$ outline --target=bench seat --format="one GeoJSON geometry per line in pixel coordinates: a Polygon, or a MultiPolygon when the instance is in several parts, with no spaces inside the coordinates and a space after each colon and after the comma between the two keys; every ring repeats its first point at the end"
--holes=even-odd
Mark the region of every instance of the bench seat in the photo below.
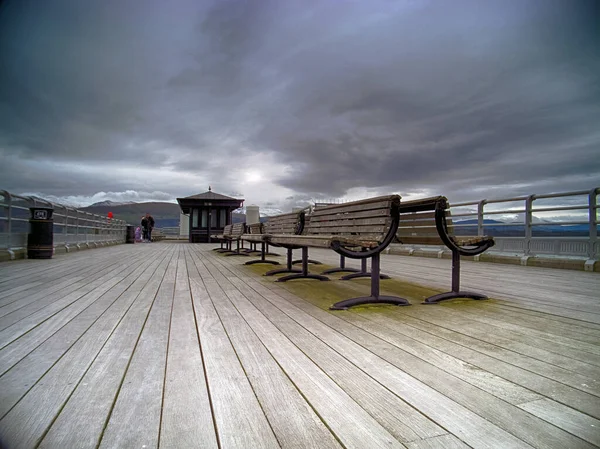
{"type": "Polygon", "coordinates": [[[342,246],[349,247],[357,249],[362,248],[375,248],[381,244],[381,242],[371,239],[361,238],[346,236],[328,235],[330,236],[308,235],[291,236],[287,235],[265,235],[265,237],[271,244],[280,245],[304,246],[330,249],[334,244],[338,244],[342,246]]]}

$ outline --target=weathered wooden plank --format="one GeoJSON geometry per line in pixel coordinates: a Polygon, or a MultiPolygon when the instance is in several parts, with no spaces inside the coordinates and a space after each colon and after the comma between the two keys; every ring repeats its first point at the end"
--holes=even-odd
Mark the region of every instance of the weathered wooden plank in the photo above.
{"type": "Polygon", "coordinates": [[[373,235],[365,234],[358,236],[336,235],[331,234],[327,235],[302,235],[298,236],[286,235],[278,235],[270,236],[268,240],[269,244],[285,246],[301,246],[323,248],[329,248],[334,241],[338,241],[347,247],[368,248],[376,247],[381,243],[378,239],[382,235],[373,235]]]}
{"type": "Polygon", "coordinates": [[[218,445],[208,390],[194,315],[187,268],[188,261],[184,251],[177,266],[168,351],[159,447],[164,448],[197,448],[216,449],[218,445]]]}
{"type": "MultiPolygon", "coordinates": [[[[389,208],[384,209],[378,209],[352,212],[351,216],[355,219],[379,219],[391,216],[389,208]]],[[[331,220],[331,215],[320,216],[315,214],[307,216],[310,220],[310,221],[314,223],[327,222],[331,220]]],[[[340,215],[343,217],[349,217],[346,213],[345,215],[340,215]]]]}
{"type": "Polygon", "coordinates": [[[224,328],[215,310],[202,278],[210,279],[210,275],[202,265],[196,265],[196,270],[200,269],[200,274],[190,267],[189,274],[194,309],[203,354],[208,386],[219,440],[221,447],[245,449],[250,448],[276,448],[280,447],[241,365],[224,328]]]}
{"type": "Polygon", "coordinates": [[[232,279],[236,286],[243,292],[245,297],[273,323],[276,327],[325,372],[351,397],[397,439],[402,442],[407,442],[444,434],[445,431],[384,387],[349,362],[276,308],[255,291],[244,286],[247,281],[239,279],[232,279]]]}
{"type": "Polygon", "coordinates": [[[448,434],[423,440],[415,441],[407,444],[408,449],[438,449],[442,448],[447,449],[466,449],[470,447],[462,442],[456,437],[448,434]]]}
{"type": "Polygon", "coordinates": [[[341,204],[322,207],[317,208],[310,216],[324,216],[334,214],[349,213],[369,210],[390,208],[393,203],[395,202],[399,204],[400,198],[398,195],[391,195],[350,202],[341,204]]]}
{"type": "Polygon", "coordinates": [[[3,373],[28,353],[44,341],[55,332],[117,285],[133,271],[136,267],[129,267],[118,275],[104,279],[104,284],[98,283],[82,296],[76,293],[75,298],[69,296],[65,297],[67,304],[59,304],[63,308],[53,307],[53,312],[58,309],[53,316],[47,309],[41,310],[1,332],[0,334],[3,338],[4,345],[0,351],[0,373],[3,373]]]}
{"type": "Polygon", "coordinates": [[[29,303],[3,316],[0,320],[0,330],[3,330],[38,311],[42,310],[49,305],[53,305],[57,300],[63,300],[67,297],[78,297],[74,292],[81,292],[90,291],[94,289],[96,285],[100,285],[103,281],[98,279],[110,279],[112,273],[117,273],[119,269],[125,268],[125,264],[117,266],[113,263],[98,268],[90,275],[75,283],[65,291],[60,291],[41,296],[37,301],[29,303]],[[73,295],[68,294],[73,292],[73,295]]]}
{"type": "MultiPolygon", "coordinates": [[[[452,330],[456,330],[480,340],[517,352],[532,358],[550,363],[581,375],[587,376],[591,379],[595,378],[598,372],[597,361],[591,353],[587,356],[590,363],[581,360],[582,356],[570,348],[565,350],[560,343],[553,343],[526,337],[527,332],[521,332],[517,335],[513,332],[504,330],[498,326],[487,323],[481,323],[470,316],[464,317],[458,312],[456,312],[449,307],[428,307],[418,309],[418,318],[432,322],[452,330]]],[[[404,311],[413,317],[416,311],[404,311]]]]}
{"type": "Polygon", "coordinates": [[[159,257],[150,265],[125,294],[133,296],[135,300],[104,346],[46,434],[39,447],[51,449],[60,447],[97,448],[103,431],[137,342],[173,253],[172,249],[159,257]]]}
{"type": "Polygon", "coordinates": [[[521,408],[581,438],[597,446],[600,446],[600,421],[584,414],[576,410],[549,399],[542,399],[520,405],[521,408]]]}
{"type": "MultiPolygon", "coordinates": [[[[489,370],[498,369],[498,374],[533,390],[573,405],[577,404],[577,408],[599,418],[600,414],[597,405],[597,396],[592,396],[597,390],[597,386],[588,378],[575,374],[571,371],[506,350],[490,343],[482,342],[478,339],[466,336],[459,331],[451,331],[440,326],[407,316],[403,316],[401,322],[449,341],[459,346],[470,348],[480,353],[503,362],[504,366],[486,360],[485,367],[489,370]],[[524,371],[534,373],[534,375],[527,375],[523,372],[511,370],[506,365],[513,365],[524,371]]],[[[460,349],[460,354],[469,360],[469,355],[460,349]]],[[[450,351],[449,346],[444,346],[446,351],[450,351]]]]}
{"type": "Polygon", "coordinates": [[[234,304],[244,300],[239,290],[214,268],[208,265],[208,270],[215,279],[203,281],[220,318],[250,381],[262,408],[265,413],[282,448],[340,448],[340,445],[279,366],[234,306],[234,304]]]}
{"type": "Polygon", "coordinates": [[[10,302],[0,308],[0,318],[23,307],[47,297],[59,291],[64,295],[68,294],[77,288],[74,284],[83,281],[91,275],[101,270],[101,268],[96,266],[91,266],[86,269],[75,273],[71,273],[53,281],[43,282],[40,288],[30,289],[25,291],[21,294],[11,295],[10,302]]]}
{"type": "Polygon", "coordinates": [[[175,277],[178,258],[176,255],[170,262],[143,330],[115,402],[99,446],[101,448],[128,447],[156,447],[158,443],[168,339],[172,307],[175,277]]]}
{"type": "Polygon", "coordinates": [[[484,310],[477,310],[466,308],[460,311],[478,322],[496,326],[516,337],[528,342],[531,338],[548,344],[540,345],[540,347],[546,348],[552,347],[559,350],[559,353],[567,354],[571,357],[596,365],[600,365],[600,339],[593,342],[587,342],[572,338],[559,333],[553,333],[544,328],[538,329],[531,327],[527,327],[520,324],[516,324],[511,320],[509,321],[501,317],[489,317],[484,310]]]}
{"type": "MultiPolygon", "coordinates": [[[[541,446],[552,447],[558,440],[566,447],[591,447],[581,440],[542,421],[501,400],[450,375],[441,373],[438,369],[390,345],[326,312],[315,307],[284,291],[286,301],[278,300],[276,305],[285,310],[289,309],[295,320],[340,352],[372,376],[394,391],[398,378],[407,375],[390,368],[386,369],[383,360],[406,373],[422,382],[421,388],[435,388],[436,392],[429,390],[426,398],[422,397],[417,402],[404,396],[408,403],[418,404],[419,409],[435,420],[452,433],[461,435],[461,439],[470,445],[480,446],[485,444],[498,447],[506,447],[512,444],[519,446],[525,442],[537,447],[541,446]],[[479,420],[478,429],[471,428],[468,437],[465,427],[461,428],[467,420],[472,425],[479,420]],[[319,318],[322,324],[316,325],[300,311],[319,318]],[[346,340],[336,333],[331,333],[332,328],[351,341],[346,340]],[[424,403],[435,404],[431,411],[424,403]],[[481,426],[491,425],[490,429],[484,431],[481,426]],[[442,416],[437,416],[446,408],[442,416]],[[485,433],[485,441],[480,440],[485,433]]],[[[278,292],[283,290],[269,283],[271,289],[278,292]]],[[[410,377],[402,380],[402,386],[410,382],[410,377]]]]}
{"type": "MultiPolygon", "coordinates": [[[[29,282],[32,277],[42,276],[51,277],[59,277],[61,272],[68,273],[77,266],[88,266],[90,260],[90,253],[84,252],[79,253],[63,254],[55,255],[51,263],[46,260],[38,260],[34,259],[18,260],[7,262],[0,264],[0,288],[6,288],[12,285],[18,285],[29,282]]],[[[123,253],[116,247],[111,249],[111,253],[100,251],[94,252],[93,263],[105,261],[123,253]]]]}
{"type": "Polygon", "coordinates": [[[338,226],[336,225],[324,227],[309,227],[304,234],[309,235],[332,234],[339,235],[337,234],[346,235],[358,235],[367,234],[384,235],[389,226],[383,225],[369,225],[361,226],[351,224],[347,226],[338,226]]]}
{"type": "Polygon", "coordinates": [[[572,339],[600,345],[600,332],[596,331],[580,326],[578,321],[573,323],[550,315],[536,313],[532,311],[525,311],[522,309],[515,309],[496,302],[494,302],[480,312],[482,315],[499,319],[508,320],[525,328],[530,328],[542,330],[549,335],[561,335],[572,339]]]}
{"type": "MultiPolygon", "coordinates": [[[[366,350],[362,341],[360,346],[349,338],[338,333],[343,331],[344,325],[332,326],[330,321],[337,322],[336,318],[296,298],[273,284],[262,285],[257,282],[249,281],[249,285],[302,326],[345,357],[350,361],[404,400],[441,425],[449,431],[460,435],[463,440],[476,447],[524,447],[525,443],[459,404],[438,393],[425,384],[406,374],[382,360],[382,353],[377,356],[366,350]],[[265,291],[265,287],[269,288],[275,295],[265,291]],[[318,321],[313,315],[318,316],[318,321]]],[[[424,369],[426,365],[418,363],[418,369],[424,369]]],[[[402,370],[407,370],[404,365],[402,370]]]]}
{"type": "MultiPolygon", "coordinates": [[[[368,226],[379,225],[377,228],[387,225],[391,221],[389,217],[365,218],[355,218],[349,219],[347,215],[339,216],[339,219],[319,220],[321,221],[313,220],[311,218],[309,229],[321,229],[333,227],[358,226],[368,226]]],[[[321,216],[316,218],[322,218],[321,216]]]]}
{"type": "Polygon", "coordinates": [[[129,306],[130,302],[117,301],[90,329],[53,367],[21,400],[0,422],[0,441],[11,441],[12,447],[17,448],[28,448],[37,445],[50,425],[81,379],[129,306]]]}
{"type": "MultiPolygon", "coordinates": [[[[479,388],[511,404],[516,404],[541,399],[540,395],[489,372],[477,366],[436,349],[409,336],[407,332],[402,334],[394,332],[367,319],[362,317],[357,313],[345,314],[344,319],[356,326],[372,334],[402,350],[415,356],[470,384],[479,388]]],[[[402,327],[399,322],[397,327],[402,327]]]]}
{"type": "MultiPolygon", "coordinates": [[[[107,293],[45,341],[36,339],[29,341],[29,347],[19,344],[22,360],[0,377],[0,390],[4,391],[3,400],[0,404],[0,417],[4,415],[44,374],[59,358],[69,350],[85,332],[89,330],[102,314],[106,312],[117,300],[126,301],[128,297],[140,282],[145,282],[149,275],[138,275],[146,268],[142,265],[120,284],[107,293]],[[27,353],[34,345],[38,347],[28,354],[27,353]]],[[[13,360],[17,358],[16,351],[12,351],[13,360]]],[[[20,339],[14,343],[22,343],[20,339]]]]}
{"type": "Polygon", "coordinates": [[[282,338],[281,334],[275,326],[259,312],[246,302],[240,301],[236,305],[245,319],[265,346],[330,429],[345,447],[362,448],[367,440],[370,448],[382,448],[405,447],[397,441],[376,420],[367,413],[312,361],[286,338],[282,338]]]}
{"type": "MultiPolygon", "coordinates": [[[[479,370],[489,372],[541,395],[546,396],[573,407],[596,408],[597,398],[580,390],[556,381],[546,376],[551,375],[554,368],[548,365],[537,374],[527,369],[523,369],[516,365],[514,360],[495,353],[493,357],[478,351],[479,347],[471,344],[467,340],[456,343],[448,338],[451,331],[438,333],[437,326],[424,327],[426,331],[419,328],[420,320],[415,320],[407,316],[402,316],[402,319],[395,319],[388,313],[374,313],[364,317],[357,313],[343,317],[358,326],[361,320],[369,320],[387,328],[389,333],[400,334],[417,340],[424,344],[478,367],[479,370]]],[[[579,384],[578,386],[589,389],[593,389],[593,385],[579,384]]],[[[518,400],[512,402],[518,404],[518,400]]]]}

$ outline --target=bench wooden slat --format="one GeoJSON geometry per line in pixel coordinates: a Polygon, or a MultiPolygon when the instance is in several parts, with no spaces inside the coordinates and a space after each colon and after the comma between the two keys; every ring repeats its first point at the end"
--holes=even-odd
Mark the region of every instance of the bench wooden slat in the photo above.
{"type": "Polygon", "coordinates": [[[261,243],[267,239],[267,235],[263,234],[245,234],[241,236],[242,240],[251,242],[256,243],[261,243]]]}
{"type": "Polygon", "coordinates": [[[306,230],[305,235],[309,235],[336,234],[334,235],[343,234],[353,235],[366,233],[373,234],[384,234],[388,228],[389,229],[388,223],[380,225],[356,226],[349,225],[343,226],[315,227],[311,226],[306,230]]]}
{"type": "Polygon", "coordinates": [[[323,228],[341,226],[350,226],[355,225],[359,226],[378,225],[385,225],[388,220],[383,216],[373,218],[357,218],[353,219],[327,220],[319,220],[310,219],[310,228],[323,228]]]}
{"type": "Polygon", "coordinates": [[[300,246],[317,247],[330,248],[332,241],[338,241],[347,246],[353,246],[359,248],[370,248],[377,247],[380,243],[379,241],[372,239],[380,235],[362,236],[353,238],[345,236],[321,235],[273,235],[269,237],[269,242],[278,245],[300,246]]]}
{"type": "Polygon", "coordinates": [[[255,223],[247,226],[248,228],[248,233],[251,234],[262,234],[262,232],[263,224],[259,222],[260,223],[255,223]]]}
{"type": "Polygon", "coordinates": [[[383,209],[389,209],[392,200],[390,199],[382,199],[378,201],[370,202],[363,201],[354,203],[346,203],[347,205],[328,206],[316,209],[311,216],[314,217],[342,214],[342,213],[363,212],[370,210],[383,209]]]}
{"type": "MultiPolygon", "coordinates": [[[[389,215],[389,207],[385,208],[372,209],[364,211],[358,211],[352,212],[352,217],[357,219],[362,218],[378,218],[385,217],[389,215]]],[[[328,221],[330,220],[330,214],[324,215],[313,215],[315,214],[309,216],[311,220],[315,222],[328,221]]],[[[344,213],[339,214],[348,214],[348,212],[344,213]]]]}

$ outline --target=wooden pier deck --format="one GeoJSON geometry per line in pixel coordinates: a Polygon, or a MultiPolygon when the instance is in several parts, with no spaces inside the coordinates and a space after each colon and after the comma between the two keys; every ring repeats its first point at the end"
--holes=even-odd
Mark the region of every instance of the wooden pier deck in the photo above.
{"type": "MultiPolygon", "coordinates": [[[[275,283],[273,278],[260,276],[262,268],[244,266],[245,257],[226,257],[211,251],[212,245],[164,243],[123,245],[56,256],[51,260],[26,260],[0,263],[0,447],[5,448],[404,448],[591,448],[600,446],[600,275],[596,273],[468,262],[463,263],[463,285],[494,297],[488,301],[455,301],[439,305],[421,305],[419,299],[427,290],[401,283],[408,280],[430,288],[449,288],[451,261],[397,256],[382,256],[382,270],[395,279],[382,282],[382,289],[407,294],[412,307],[380,306],[333,313],[326,309],[340,295],[369,291],[366,281],[298,281],[275,283]]],[[[311,250],[311,258],[335,265],[336,253],[311,250]]]]}

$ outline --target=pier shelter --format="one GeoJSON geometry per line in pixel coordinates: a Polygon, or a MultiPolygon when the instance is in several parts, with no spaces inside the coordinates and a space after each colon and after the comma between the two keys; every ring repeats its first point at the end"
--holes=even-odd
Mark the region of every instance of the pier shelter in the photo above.
{"type": "Polygon", "coordinates": [[[210,236],[222,232],[225,226],[232,223],[232,212],[236,209],[241,208],[245,199],[237,199],[221,194],[213,192],[209,185],[209,190],[203,193],[183,198],[176,198],[183,214],[189,215],[189,243],[211,243],[210,236]]]}

